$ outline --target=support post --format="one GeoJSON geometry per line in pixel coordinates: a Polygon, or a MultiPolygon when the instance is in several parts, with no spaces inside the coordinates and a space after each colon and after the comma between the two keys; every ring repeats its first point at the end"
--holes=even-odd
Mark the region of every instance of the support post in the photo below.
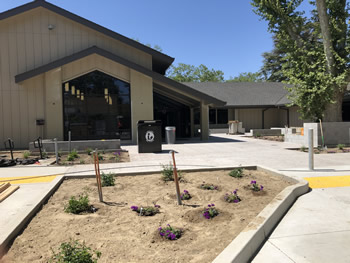
{"type": "Polygon", "coordinates": [[[176,187],[176,193],[178,205],[182,205],[182,203],[180,195],[180,189],[179,184],[177,171],[175,159],[175,153],[176,152],[172,151],[173,166],[174,179],[176,187]]]}
{"type": "Polygon", "coordinates": [[[308,140],[309,156],[309,170],[312,171],[314,170],[314,150],[313,152],[314,144],[313,140],[314,136],[314,132],[312,128],[309,128],[308,133],[308,140]]]}
{"type": "Polygon", "coordinates": [[[194,124],[195,126],[194,121],[194,108],[190,108],[190,124],[191,128],[190,126],[191,132],[191,138],[193,138],[195,133],[195,129],[194,124]]]}
{"type": "Polygon", "coordinates": [[[208,141],[209,139],[209,106],[205,104],[203,103],[205,102],[201,102],[200,111],[200,118],[201,136],[201,140],[204,141],[208,141]]]}
{"type": "Polygon", "coordinates": [[[56,164],[58,164],[58,149],[57,138],[54,138],[54,142],[55,152],[56,160],[56,164]]]}

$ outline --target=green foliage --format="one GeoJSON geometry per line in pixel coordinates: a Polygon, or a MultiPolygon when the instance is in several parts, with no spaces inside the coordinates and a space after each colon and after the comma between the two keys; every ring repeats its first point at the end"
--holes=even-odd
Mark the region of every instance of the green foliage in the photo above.
{"type": "Polygon", "coordinates": [[[302,146],[300,147],[300,151],[305,152],[309,149],[306,148],[308,147],[302,146]]]}
{"type": "Polygon", "coordinates": [[[210,82],[208,81],[215,82],[223,82],[224,80],[224,74],[221,70],[209,69],[204,65],[202,64],[197,67],[196,66],[182,63],[180,63],[176,66],[171,66],[168,71],[167,73],[167,77],[180,82],[210,82]]]}
{"type": "MultiPolygon", "coordinates": [[[[166,182],[169,181],[174,181],[173,166],[174,165],[171,164],[167,165],[162,165],[162,169],[163,168],[161,172],[162,174],[162,180],[166,182]]],[[[179,170],[177,170],[178,179],[179,181],[183,179],[183,176],[181,171],[179,170]]]]}
{"type": "Polygon", "coordinates": [[[228,82],[261,82],[262,80],[262,76],[260,72],[252,73],[254,72],[242,72],[244,73],[240,73],[239,76],[233,77],[235,78],[230,77],[230,79],[226,81],[228,82]]]}
{"type": "Polygon", "coordinates": [[[242,178],[243,176],[243,168],[235,168],[234,170],[230,171],[229,175],[232,177],[237,178],[242,178]]]}
{"type": "Polygon", "coordinates": [[[85,161],[84,160],[80,160],[80,164],[85,164],[85,161]]]}
{"type": "Polygon", "coordinates": [[[212,184],[207,183],[203,182],[200,186],[201,189],[208,190],[218,190],[218,187],[212,184]]]}
{"type": "Polygon", "coordinates": [[[98,160],[104,160],[104,157],[101,152],[98,152],[98,160]]]}
{"type": "Polygon", "coordinates": [[[28,159],[30,157],[31,153],[30,151],[24,151],[23,153],[23,157],[24,159],[28,159]]]}
{"type": "MultiPolygon", "coordinates": [[[[278,1],[252,0],[252,4],[255,8],[256,13],[268,22],[269,29],[275,36],[275,48],[277,52],[271,62],[281,63],[281,68],[276,65],[272,66],[274,72],[276,72],[279,79],[285,79],[288,83],[293,84],[293,88],[289,88],[293,104],[299,106],[299,111],[303,119],[317,120],[323,117],[325,121],[341,121],[341,108],[335,105],[341,105],[349,74],[349,68],[350,60],[348,46],[349,27],[346,22],[349,17],[348,8],[345,1],[325,0],[327,10],[326,17],[319,14],[315,8],[308,17],[300,8],[301,0],[284,0],[278,1]],[[321,30],[320,21],[328,18],[329,22],[325,28],[329,30],[331,37],[329,42],[325,36],[325,30],[321,30]],[[326,50],[333,50],[327,53],[326,50]]],[[[266,75],[270,75],[265,66],[266,75]]]]}
{"type": "Polygon", "coordinates": [[[259,133],[257,133],[253,136],[256,138],[260,138],[261,136],[261,134],[259,133]]]}
{"type": "Polygon", "coordinates": [[[131,208],[133,211],[138,213],[138,215],[143,216],[152,216],[160,212],[158,207],[147,206],[143,207],[132,206],[131,208]]]}
{"type": "Polygon", "coordinates": [[[113,186],[115,185],[115,174],[113,173],[106,174],[102,172],[102,177],[101,175],[102,183],[102,187],[113,186]]]}
{"type": "Polygon", "coordinates": [[[101,256],[101,252],[97,251],[91,251],[91,248],[86,246],[85,243],[80,243],[79,241],[75,240],[71,240],[68,242],[62,242],[59,249],[57,253],[53,250],[52,249],[53,254],[49,261],[49,262],[56,263],[96,263],[97,261],[101,256]],[[96,257],[93,257],[95,253],[96,257]]]}
{"type": "Polygon", "coordinates": [[[93,149],[92,148],[88,148],[85,150],[88,155],[91,155],[93,151],[93,149]]]}
{"type": "Polygon", "coordinates": [[[345,147],[345,145],[343,144],[338,144],[337,147],[339,150],[343,150],[345,147]]]}
{"type": "Polygon", "coordinates": [[[79,156],[76,150],[75,149],[73,150],[69,153],[67,157],[67,161],[73,161],[78,158],[79,158],[79,156]]]}
{"type": "Polygon", "coordinates": [[[65,212],[69,213],[78,214],[82,213],[83,212],[91,212],[91,206],[89,203],[89,199],[87,195],[85,194],[86,195],[79,196],[79,198],[77,200],[75,196],[72,196],[69,201],[67,206],[65,208],[65,212]]]}

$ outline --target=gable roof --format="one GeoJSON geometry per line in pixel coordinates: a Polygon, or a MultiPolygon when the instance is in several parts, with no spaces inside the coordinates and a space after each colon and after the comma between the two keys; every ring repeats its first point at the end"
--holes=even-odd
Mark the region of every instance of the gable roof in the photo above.
{"type": "Polygon", "coordinates": [[[148,69],[135,63],[125,59],[110,52],[95,46],[94,46],[78,52],[74,54],[57,60],[29,71],[19,74],[15,76],[15,82],[18,83],[36,76],[56,68],[93,54],[99,55],[137,71],[148,76],[152,78],[154,82],[158,82],[164,85],[164,84],[168,85],[193,96],[200,100],[220,106],[225,105],[225,102],[212,96],[173,80],[168,78],[161,74],[148,69]]]}
{"type": "Polygon", "coordinates": [[[217,82],[205,82],[199,83],[191,82],[187,82],[182,84],[184,84],[198,91],[205,93],[218,99],[227,102],[226,107],[246,108],[251,107],[273,107],[284,106],[292,102],[287,98],[289,93],[284,87],[291,87],[288,84],[272,82],[223,82],[225,83],[217,82]]]}
{"type": "Polygon", "coordinates": [[[142,51],[151,55],[152,59],[153,70],[161,74],[165,74],[166,69],[174,62],[174,58],[160,52],[115,32],[86,19],[70,12],[57,6],[43,0],[36,0],[9,10],[4,12],[0,13],[0,21],[5,19],[25,12],[36,8],[41,7],[63,16],[67,18],[90,28],[126,44],[142,51]]]}

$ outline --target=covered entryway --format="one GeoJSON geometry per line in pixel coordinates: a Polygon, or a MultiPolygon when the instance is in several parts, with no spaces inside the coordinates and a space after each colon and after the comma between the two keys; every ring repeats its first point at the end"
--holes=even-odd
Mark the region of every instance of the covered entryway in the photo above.
{"type": "Polygon", "coordinates": [[[154,120],[162,120],[162,136],[165,137],[165,126],[176,126],[176,138],[186,138],[191,136],[191,126],[190,111],[190,107],[175,100],[167,97],[156,92],[153,93],[154,109],[154,120]]]}

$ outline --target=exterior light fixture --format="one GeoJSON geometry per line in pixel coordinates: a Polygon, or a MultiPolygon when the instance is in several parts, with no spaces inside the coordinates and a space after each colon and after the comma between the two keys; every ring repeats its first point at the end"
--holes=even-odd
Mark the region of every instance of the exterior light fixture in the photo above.
{"type": "Polygon", "coordinates": [[[65,92],[69,92],[69,83],[67,83],[69,82],[65,83],[65,92]]]}
{"type": "Polygon", "coordinates": [[[112,105],[113,101],[112,103],[112,99],[110,95],[108,97],[108,101],[109,105],[112,105]]]}
{"type": "Polygon", "coordinates": [[[75,95],[75,86],[72,86],[71,90],[71,94],[74,95],[75,95]]]}
{"type": "Polygon", "coordinates": [[[78,89],[76,90],[77,96],[78,99],[80,96],[80,90],[78,89]]]}
{"type": "Polygon", "coordinates": [[[108,103],[108,89],[106,88],[105,87],[104,92],[105,98],[108,103]]]}
{"type": "Polygon", "coordinates": [[[84,93],[81,93],[80,99],[82,100],[80,101],[84,101],[84,93]]]}
{"type": "Polygon", "coordinates": [[[54,25],[50,24],[49,23],[48,28],[50,30],[52,30],[56,27],[54,25]]]}

